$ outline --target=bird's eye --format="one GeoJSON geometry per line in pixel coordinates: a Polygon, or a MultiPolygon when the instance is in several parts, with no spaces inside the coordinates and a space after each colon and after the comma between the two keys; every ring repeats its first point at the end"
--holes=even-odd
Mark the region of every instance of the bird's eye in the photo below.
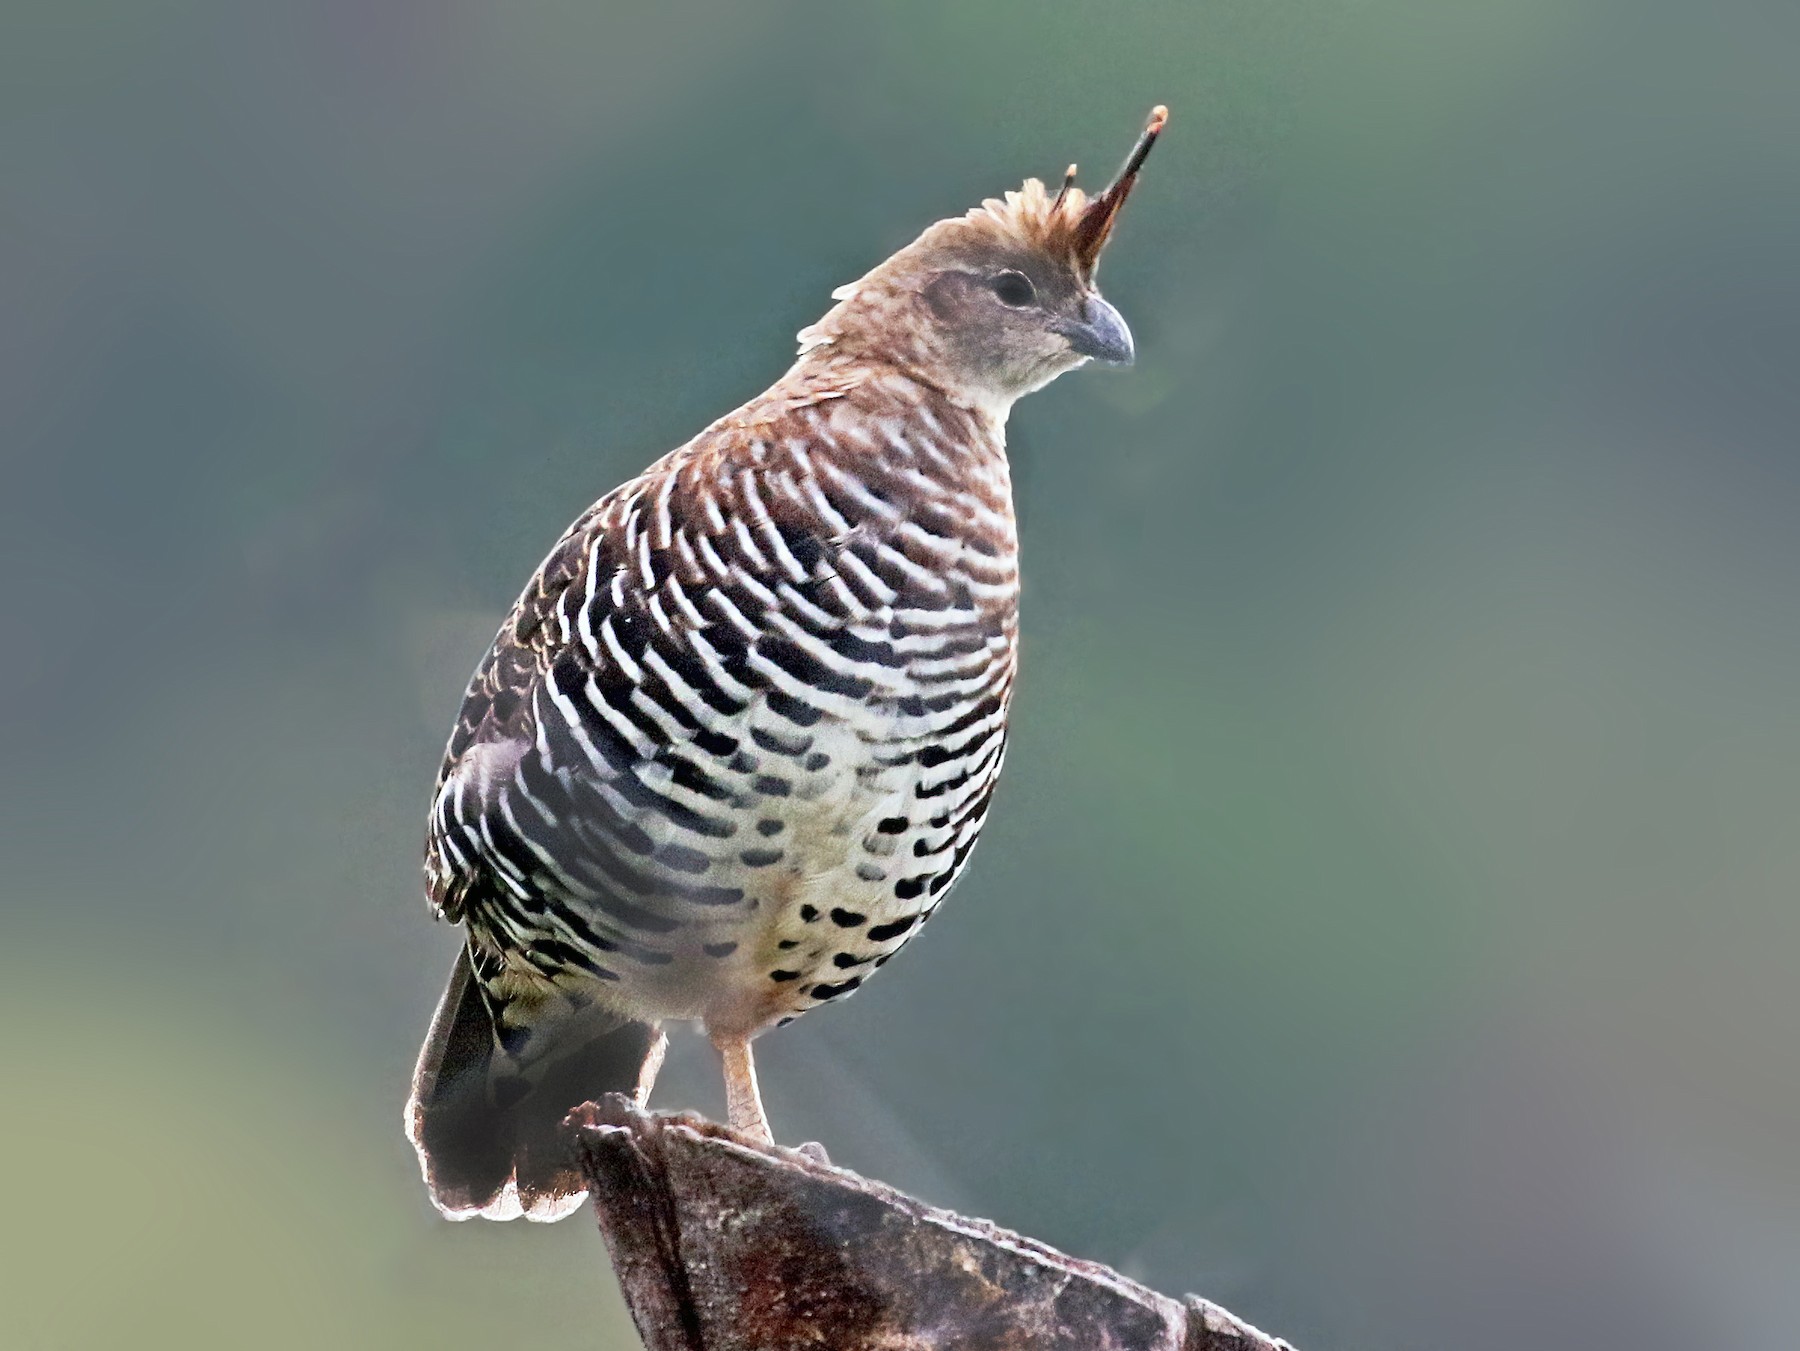
{"type": "Polygon", "coordinates": [[[991,288],[1002,303],[1010,307],[1018,308],[1030,305],[1036,298],[1035,288],[1029,278],[1015,270],[1006,270],[997,274],[991,281],[991,288]]]}

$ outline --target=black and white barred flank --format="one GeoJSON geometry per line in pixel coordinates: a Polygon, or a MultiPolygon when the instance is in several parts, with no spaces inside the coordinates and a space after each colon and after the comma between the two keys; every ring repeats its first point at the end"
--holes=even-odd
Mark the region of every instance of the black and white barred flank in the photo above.
{"type": "Polygon", "coordinates": [[[477,672],[447,755],[428,840],[429,894],[445,918],[467,922],[474,945],[503,961],[487,985],[504,1011],[500,1026],[526,1029],[549,997],[599,1003],[632,1019],[686,1018],[752,1031],[850,991],[907,939],[960,872],[978,835],[1001,763],[1015,658],[1017,569],[1004,451],[977,415],[891,373],[868,378],[853,404],[838,377],[745,410],[599,502],[558,542],[477,672]],[[874,398],[892,407],[871,419],[874,398]]]}

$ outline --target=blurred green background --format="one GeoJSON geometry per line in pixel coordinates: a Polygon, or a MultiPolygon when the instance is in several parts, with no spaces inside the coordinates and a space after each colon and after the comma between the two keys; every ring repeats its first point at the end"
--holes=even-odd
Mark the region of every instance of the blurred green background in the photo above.
{"type": "MultiPolygon", "coordinates": [[[[1618,0],[670,5],[28,0],[0,10],[0,765],[0,1085],[0,1343],[30,1347],[634,1345],[592,1224],[446,1226],[429,1211],[399,1127],[406,1077],[457,936],[426,919],[417,868],[427,790],[464,678],[546,545],[584,504],[776,377],[829,294],[935,219],[1076,158],[1090,183],[1110,172],[1154,101],[1173,115],[1103,270],[1141,350],[1131,373],[1079,373],[1018,407],[1012,425],[1027,591],[1015,741],[987,838],[945,918],[859,997],[762,1042],[764,1088],[780,1136],[1176,1291],[1198,1290],[1310,1350],[1543,1346],[1791,1348],[1800,1312],[1800,377],[1800,135],[1793,9],[1618,0]]],[[[718,1109],[713,1069],[684,1036],[657,1102],[718,1109]]]]}

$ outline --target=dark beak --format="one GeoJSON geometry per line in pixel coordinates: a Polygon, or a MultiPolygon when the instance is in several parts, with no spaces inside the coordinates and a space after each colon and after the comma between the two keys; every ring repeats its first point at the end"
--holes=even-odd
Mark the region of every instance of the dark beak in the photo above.
{"type": "Polygon", "coordinates": [[[1132,336],[1123,318],[1115,308],[1097,295],[1090,295],[1085,301],[1081,320],[1067,323],[1061,329],[1073,352],[1107,364],[1124,366],[1132,363],[1135,354],[1132,336]]]}

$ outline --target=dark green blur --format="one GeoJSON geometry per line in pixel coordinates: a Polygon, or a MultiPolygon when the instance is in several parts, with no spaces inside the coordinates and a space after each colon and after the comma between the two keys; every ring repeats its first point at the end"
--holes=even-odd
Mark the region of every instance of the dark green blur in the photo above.
{"type": "MultiPolygon", "coordinates": [[[[591,1223],[446,1226],[431,1214],[399,1124],[406,1077],[457,937],[426,918],[418,871],[426,795],[462,684],[520,583],[583,505],[775,378],[829,294],[936,219],[1076,159],[1089,185],[1108,177],[1154,102],[1172,115],[1100,273],[1138,339],[1135,370],[1078,372],[1016,408],[1011,429],[1026,578],[1022,677],[1006,778],[970,874],[928,932],[862,993],[758,1045],[777,1135],[1176,1291],[1198,1290],[1311,1351],[1792,1345],[1800,1215],[1800,125],[1792,13],[1648,0],[665,6],[291,3],[21,3],[0,15],[0,1160],[0,1346],[634,1347],[591,1223]]],[[[720,1107],[703,1046],[683,1034],[658,1105],[720,1107]]]]}

